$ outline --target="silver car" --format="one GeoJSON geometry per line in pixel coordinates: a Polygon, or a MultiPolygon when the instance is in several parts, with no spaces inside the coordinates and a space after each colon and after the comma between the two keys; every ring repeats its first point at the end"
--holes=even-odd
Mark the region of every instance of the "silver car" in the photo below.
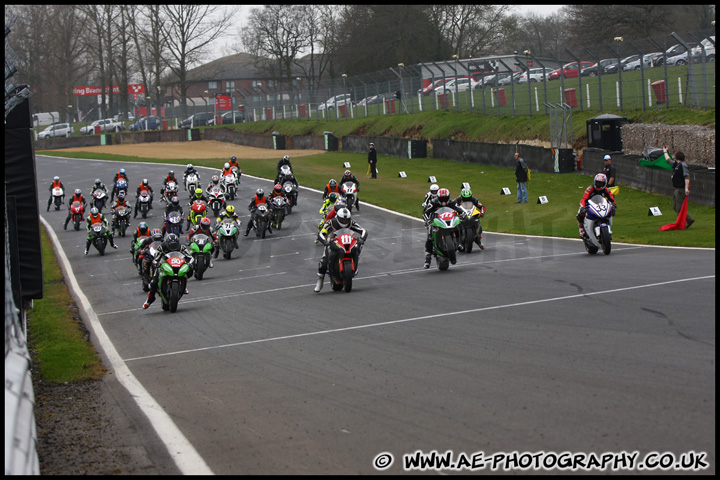
{"type": "Polygon", "coordinates": [[[46,129],[38,133],[37,138],[42,139],[58,137],[70,137],[74,132],[72,125],[68,123],[57,123],[47,127],[46,129]]]}

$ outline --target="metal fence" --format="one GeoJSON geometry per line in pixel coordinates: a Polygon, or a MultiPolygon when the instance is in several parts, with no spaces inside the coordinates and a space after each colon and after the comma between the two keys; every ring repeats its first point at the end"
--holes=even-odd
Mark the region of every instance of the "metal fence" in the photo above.
{"type": "Polygon", "coordinates": [[[260,87],[244,93],[246,120],[299,119],[311,121],[339,120],[384,115],[440,110],[516,116],[549,115],[554,107],[570,108],[576,111],[640,111],[684,105],[706,108],[715,107],[715,58],[714,29],[629,41],[618,37],[603,45],[566,50],[563,56],[537,55],[529,50],[509,55],[435,62],[406,66],[401,64],[386,70],[359,76],[343,76],[308,87],[304,79],[298,78],[292,85],[274,88],[260,87]],[[530,69],[543,68],[555,69],[576,61],[589,65],[603,60],[619,63],[633,55],[642,56],[644,60],[607,74],[602,68],[597,75],[560,76],[557,80],[542,76],[538,82],[520,83],[507,79],[498,81],[498,74],[521,73],[530,69]],[[457,82],[441,87],[451,79],[472,77],[470,88],[457,82]],[[442,84],[437,88],[427,87],[436,83],[442,84]]]}

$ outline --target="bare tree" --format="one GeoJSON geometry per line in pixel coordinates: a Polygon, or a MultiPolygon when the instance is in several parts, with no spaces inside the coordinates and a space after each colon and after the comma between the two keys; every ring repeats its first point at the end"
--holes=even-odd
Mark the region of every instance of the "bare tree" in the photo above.
{"type": "Polygon", "coordinates": [[[336,43],[338,19],[334,9],[328,9],[321,5],[303,5],[299,7],[302,11],[301,29],[305,31],[309,44],[307,54],[294,62],[296,67],[303,72],[303,77],[307,83],[308,95],[313,98],[316,86],[321,80],[324,73],[328,67],[333,56],[336,43]]]}
{"type": "Polygon", "coordinates": [[[202,60],[202,55],[211,43],[223,35],[230,24],[232,15],[225,12],[220,12],[219,7],[210,5],[162,5],[161,10],[161,15],[166,18],[160,24],[163,40],[167,46],[169,54],[169,67],[178,82],[181,106],[183,115],[187,114],[187,105],[186,101],[188,86],[188,72],[191,66],[202,60]]]}
{"type": "Polygon", "coordinates": [[[453,52],[463,58],[475,57],[486,54],[495,54],[505,42],[508,31],[512,31],[512,23],[506,22],[511,6],[507,5],[484,5],[480,4],[466,5],[459,5],[443,4],[445,5],[430,5],[428,14],[431,20],[437,27],[446,41],[451,45],[453,52]]]}

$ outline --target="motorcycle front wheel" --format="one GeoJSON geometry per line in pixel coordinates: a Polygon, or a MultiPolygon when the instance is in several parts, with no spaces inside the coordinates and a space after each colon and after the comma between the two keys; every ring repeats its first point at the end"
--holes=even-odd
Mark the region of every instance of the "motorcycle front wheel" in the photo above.
{"type": "Polygon", "coordinates": [[[605,255],[609,255],[611,251],[611,237],[609,231],[607,227],[601,227],[600,234],[601,238],[599,239],[602,247],[603,252],[605,255]]]}
{"type": "Polygon", "coordinates": [[[169,306],[170,312],[175,313],[177,310],[178,303],[180,298],[180,284],[177,282],[173,282],[170,286],[169,302],[169,306]]]}
{"type": "Polygon", "coordinates": [[[352,289],[352,282],[354,274],[352,267],[352,264],[350,260],[345,260],[343,263],[343,280],[345,292],[350,292],[352,289]]]}
{"type": "Polygon", "coordinates": [[[205,269],[205,259],[204,255],[198,255],[196,258],[196,266],[195,270],[194,275],[197,280],[202,280],[205,269]]]}

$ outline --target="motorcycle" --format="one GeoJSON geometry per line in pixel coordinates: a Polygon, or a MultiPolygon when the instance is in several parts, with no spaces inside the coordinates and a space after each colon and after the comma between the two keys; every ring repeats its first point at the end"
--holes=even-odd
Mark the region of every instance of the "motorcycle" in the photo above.
{"type": "Polygon", "coordinates": [[[138,237],[131,245],[131,255],[133,264],[136,268],[138,270],[138,274],[142,277],[142,266],[143,252],[140,248],[140,244],[144,239],[144,237],[138,237]]]}
{"type": "Polygon", "coordinates": [[[181,213],[176,211],[172,211],[174,212],[170,212],[167,218],[165,227],[164,234],[174,233],[178,235],[182,235],[182,227],[183,219],[181,213]]]}
{"type": "Polygon", "coordinates": [[[485,208],[479,209],[469,201],[463,201],[459,206],[465,211],[466,217],[461,220],[459,228],[460,233],[459,240],[459,245],[460,251],[471,253],[477,237],[482,233],[482,229],[480,225],[480,218],[484,217],[485,212],[485,208]]]}
{"type": "Polygon", "coordinates": [[[215,217],[219,216],[221,210],[225,209],[225,196],[221,188],[217,187],[213,187],[208,194],[208,199],[209,205],[215,217]]]}
{"type": "Polygon", "coordinates": [[[257,207],[253,215],[253,229],[255,232],[257,237],[265,238],[270,224],[270,212],[265,204],[261,204],[257,206],[257,207]]]}
{"type": "Polygon", "coordinates": [[[150,283],[152,279],[153,273],[152,262],[162,243],[162,241],[154,241],[147,245],[138,255],[138,261],[140,266],[143,289],[144,292],[148,292],[150,283]]]}
{"type": "Polygon", "coordinates": [[[191,205],[191,209],[188,218],[188,230],[191,225],[198,225],[201,219],[207,217],[207,207],[204,200],[194,200],[191,205]]]}
{"type": "Polygon", "coordinates": [[[285,198],[281,196],[277,196],[272,199],[271,204],[271,221],[274,228],[281,229],[282,223],[287,213],[288,208],[289,204],[285,198]]]}
{"type": "Polygon", "coordinates": [[[102,224],[99,223],[92,226],[90,232],[92,243],[101,255],[102,257],[105,253],[105,249],[108,241],[107,236],[107,232],[106,227],[102,224]]]}
{"type": "Polygon", "coordinates": [[[357,187],[355,183],[351,181],[346,181],[342,186],[342,195],[345,199],[347,204],[347,208],[352,212],[352,207],[356,206],[357,194],[357,187]]]}
{"type": "Polygon", "coordinates": [[[164,194],[161,199],[169,206],[172,197],[177,195],[178,188],[177,183],[173,181],[168,181],[165,187],[164,194]]]}
{"type": "Polygon", "coordinates": [[[125,195],[127,195],[127,180],[120,178],[116,180],[115,189],[115,194],[116,198],[119,194],[121,190],[125,195]]]}
{"type": "Polygon", "coordinates": [[[74,225],[75,231],[79,230],[79,229],[84,217],[84,205],[79,201],[73,201],[70,208],[71,214],[71,219],[74,225]]]}
{"type": "Polygon", "coordinates": [[[239,224],[231,219],[226,217],[217,227],[218,242],[224,258],[229,260],[235,245],[235,243],[239,234],[239,224]]]}
{"type": "Polygon", "coordinates": [[[231,174],[223,176],[221,181],[225,188],[226,193],[229,197],[230,200],[234,200],[236,192],[237,185],[236,184],[236,178],[234,174],[231,174]]]}
{"type": "Polygon", "coordinates": [[[150,201],[150,194],[146,191],[141,191],[140,195],[137,199],[138,205],[137,203],[138,209],[142,214],[142,218],[147,218],[147,215],[150,209],[151,202],[150,201]]]}
{"type": "Polygon", "coordinates": [[[93,192],[92,197],[93,197],[91,207],[99,208],[97,209],[101,212],[105,205],[107,200],[107,196],[106,192],[101,189],[97,189],[93,192]]]}
{"type": "Polygon", "coordinates": [[[198,280],[202,280],[204,273],[208,267],[211,259],[213,245],[211,238],[202,233],[197,233],[191,237],[189,247],[195,260],[194,265],[194,277],[198,280]]]}
{"type": "Polygon", "coordinates": [[[190,263],[186,262],[183,254],[179,252],[168,252],[163,257],[162,261],[159,266],[158,293],[162,302],[162,309],[173,313],[177,311],[178,302],[185,292],[188,276],[193,273],[190,263]]]}
{"type": "Polygon", "coordinates": [[[54,187],[52,190],[52,194],[53,202],[56,211],[60,209],[61,206],[64,202],[64,192],[62,188],[60,187],[54,187]]]}
{"type": "Polygon", "coordinates": [[[456,260],[458,233],[458,228],[461,221],[456,211],[447,207],[442,207],[436,211],[435,215],[432,222],[432,239],[433,249],[432,253],[436,260],[439,270],[443,271],[448,269],[450,264],[455,264],[456,260]]]}
{"type": "Polygon", "coordinates": [[[289,202],[288,207],[288,214],[292,213],[291,212],[293,207],[297,205],[298,191],[294,184],[290,181],[286,181],[283,185],[283,191],[289,202]]]}
{"type": "Polygon", "coordinates": [[[328,271],[330,278],[333,291],[339,291],[343,289],[347,292],[351,292],[353,279],[356,274],[361,247],[355,232],[349,229],[340,229],[335,232],[334,237],[328,241],[329,248],[328,255],[328,271]]]}
{"type": "Polygon", "coordinates": [[[613,210],[613,206],[603,195],[593,195],[587,202],[587,213],[584,220],[584,227],[586,235],[583,241],[586,249],[589,254],[596,254],[600,248],[605,255],[609,255],[611,251],[612,230],[611,227],[611,218],[614,214],[613,210]]]}
{"type": "Polygon", "coordinates": [[[240,167],[236,167],[234,166],[230,169],[234,172],[235,176],[235,181],[236,187],[240,188],[239,187],[240,183],[240,178],[242,174],[242,171],[240,167]]]}
{"type": "Polygon", "coordinates": [[[195,191],[200,185],[200,176],[194,173],[187,174],[185,181],[185,185],[187,193],[192,197],[195,191]]]}
{"type": "Polygon", "coordinates": [[[118,206],[115,210],[113,216],[114,216],[114,220],[112,229],[113,233],[117,230],[120,236],[124,237],[127,228],[129,224],[130,213],[130,209],[126,207],[122,206],[118,206]]]}

